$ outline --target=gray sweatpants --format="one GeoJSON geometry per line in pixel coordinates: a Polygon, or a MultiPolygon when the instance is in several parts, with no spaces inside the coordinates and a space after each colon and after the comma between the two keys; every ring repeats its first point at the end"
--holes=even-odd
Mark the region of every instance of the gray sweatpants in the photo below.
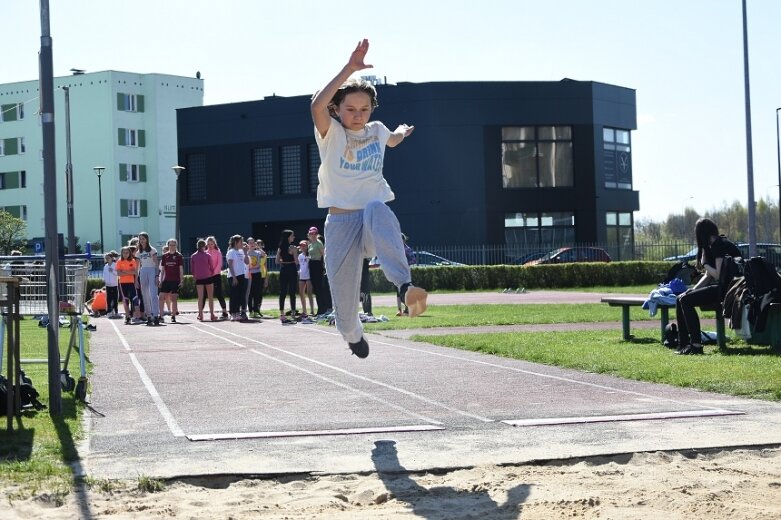
{"type": "Polygon", "coordinates": [[[145,314],[154,317],[160,315],[158,290],[157,285],[157,277],[158,271],[157,267],[142,267],[139,272],[140,287],[142,292],[145,314]]]}
{"type": "Polygon", "coordinates": [[[325,264],[330,286],[337,329],[346,341],[352,343],[358,342],[364,333],[358,314],[362,260],[376,255],[386,278],[398,287],[411,281],[410,267],[405,256],[399,223],[395,215],[387,205],[379,201],[373,201],[363,210],[347,213],[327,215],[325,226],[325,264]]]}

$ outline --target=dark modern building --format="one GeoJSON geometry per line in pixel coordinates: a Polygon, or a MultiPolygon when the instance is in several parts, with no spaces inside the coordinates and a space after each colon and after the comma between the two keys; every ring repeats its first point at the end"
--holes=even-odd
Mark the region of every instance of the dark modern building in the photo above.
{"type": "MultiPolygon", "coordinates": [[[[435,245],[505,244],[526,250],[578,243],[606,243],[615,251],[632,245],[632,212],[639,209],[639,193],[632,188],[631,131],[636,129],[635,90],[616,86],[566,79],[559,82],[459,82],[377,85],[379,105],[373,117],[392,129],[402,122],[416,126],[414,134],[397,148],[387,149],[384,173],[397,198],[391,205],[407,234],[418,244],[435,245]]],[[[283,97],[273,96],[257,101],[177,110],[179,161],[186,169],[180,180],[182,250],[193,251],[195,237],[213,233],[223,246],[234,233],[262,238],[274,250],[282,229],[291,228],[302,238],[311,224],[321,228],[327,212],[316,205],[317,173],[320,161],[309,111],[310,96],[283,97]]]]}

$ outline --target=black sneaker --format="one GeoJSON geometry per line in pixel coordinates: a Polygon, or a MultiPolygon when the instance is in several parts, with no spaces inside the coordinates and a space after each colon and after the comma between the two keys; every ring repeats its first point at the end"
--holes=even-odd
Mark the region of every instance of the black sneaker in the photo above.
{"type": "Polygon", "coordinates": [[[151,326],[153,325],[152,318],[148,316],[146,324],[147,326],[151,326]]]}
{"type": "Polygon", "coordinates": [[[686,346],[676,351],[675,354],[686,355],[704,355],[703,347],[701,346],[690,345],[686,345],[686,346]]]}
{"type": "Polygon", "coordinates": [[[177,316],[173,315],[171,317],[171,323],[176,323],[176,317],[177,316]]]}
{"type": "Polygon", "coordinates": [[[240,315],[240,321],[249,321],[249,319],[246,313],[247,312],[241,312],[240,315]]]}
{"type": "Polygon", "coordinates": [[[161,324],[162,318],[158,316],[154,318],[154,326],[157,326],[161,324]]]}
{"type": "Polygon", "coordinates": [[[369,353],[369,345],[363,337],[358,342],[354,343],[348,343],[349,347],[353,354],[362,359],[368,357],[369,353]]]}
{"type": "Polygon", "coordinates": [[[126,316],[125,319],[125,324],[130,324],[131,320],[129,316],[126,316]]]}

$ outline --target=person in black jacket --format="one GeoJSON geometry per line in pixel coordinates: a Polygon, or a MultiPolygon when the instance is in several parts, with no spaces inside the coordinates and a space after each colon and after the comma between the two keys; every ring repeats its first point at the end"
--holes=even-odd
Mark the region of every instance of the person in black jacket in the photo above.
{"type": "Polygon", "coordinates": [[[721,295],[719,284],[721,271],[725,256],[741,257],[741,251],[723,235],[719,234],[718,228],[712,220],[705,218],[700,218],[695,225],[695,236],[697,247],[697,269],[704,274],[694,286],[678,296],[676,308],[679,348],[676,353],[685,355],[702,354],[701,331],[699,318],[696,307],[706,305],[716,305],[720,303],[721,295]]]}

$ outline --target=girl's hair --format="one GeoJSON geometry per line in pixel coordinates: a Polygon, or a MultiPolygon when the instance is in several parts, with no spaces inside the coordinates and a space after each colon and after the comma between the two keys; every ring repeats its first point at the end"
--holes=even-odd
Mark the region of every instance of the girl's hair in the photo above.
{"type": "Polygon", "coordinates": [[[149,239],[149,236],[147,232],[140,232],[138,235],[139,238],[138,243],[138,250],[139,250],[143,252],[150,252],[152,249],[149,239]],[[145,238],[146,243],[145,247],[141,245],[141,241],[140,239],[141,237],[145,238]]]}
{"type": "Polygon", "coordinates": [[[229,247],[231,248],[235,248],[237,243],[243,240],[243,237],[240,235],[234,235],[230,238],[229,243],[229,247]]]}
{"type": "Polygon", "coordinates": [[[125,255],[127,252],[127,257],[128,259],[132,258],[132,254],[131,247],[129,246],[125,246],[121,248],[120,253],[120,258],[122,259],[126,259],[125,255]]]}
{"type": "Polygon", "coordinates": [[[206,240],[201,238],[197,240],[197,249],[200,250],[206,248],[206,240]]]}
{"type": "Polygon", "coordinates": [[[208,246],[208,242],[210,241],[214,243],[215,247],[217,247],[217,242],[215,237],[213,236],[208,236],[205,240],[208,246]]]}
{"type": "Polygon", "coordinates": [[[166,248],[169,248],[169,245],[167,245],[171,242],[174,242],[175,245],[178,246],[178,241],[174,238],[169,238],[166,242],[166,248]]]}
{"type": "Polygon", "coordinates": [[[279,244],[279,249],[283,249],[288,247],[290,245],[289,242],[289,238],[295,233],[291,230],[287,229],[282,231],[279,244]]]}
{"type": "Polygon", "coordinates": [[[702,254],[704,250],[710,248],[710,239],[714,236],[719,236],[719,231],[717,225],[711,220],[707,218],[699,218],[695,224],[695,237],[697,248],[698,248],[697,253],[696,264],[698,268],[701,268],[702,254]]]}
{"type": "Polygon", "coordinates": [[[358,92],[363,92],[369,96],[372,109],[372,111],[378,107],[377,93],[375,87],[367,81],[362,79],[350,79],[340,87],[329,103],[329,111],[333,117],[336,115],[336,110],[348,94],[358,92]]]}
{"type": "Polygon", "coordinates": [[[307,240],[303,240],[299,243],[299,247],[303,246],[304,248],[301,249],[301,254],[302,252],[305,256],[309,256],[309,241],[307,240]]]}

